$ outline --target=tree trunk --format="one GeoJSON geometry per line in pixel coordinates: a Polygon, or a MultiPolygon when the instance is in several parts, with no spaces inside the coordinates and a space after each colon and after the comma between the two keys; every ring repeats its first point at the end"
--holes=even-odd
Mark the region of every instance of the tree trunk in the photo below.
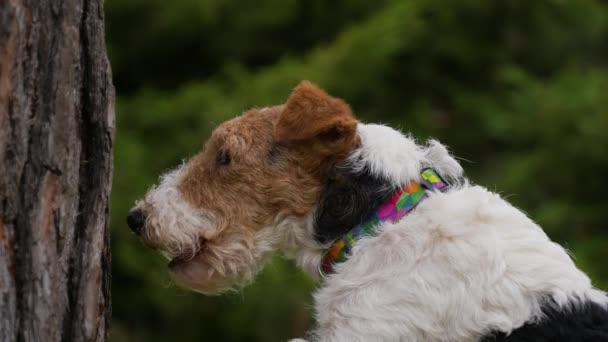
{"type": "Polygon", "coordinates": [[[108,218],[112,165],[112,149],[114,129],[114,96],[110,69],[105,48],[103,18],[103,0],[0,0],[0,341],[106,341],[110,309],[110,259],[108,218]]]}

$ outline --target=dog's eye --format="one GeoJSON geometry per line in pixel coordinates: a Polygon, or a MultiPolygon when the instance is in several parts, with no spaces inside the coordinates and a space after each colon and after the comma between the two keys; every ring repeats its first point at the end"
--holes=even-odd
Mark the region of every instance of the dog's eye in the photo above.
{"type": "Polygon", "coordinates": [[[218,152],[216,159],[217,164],[221,166],[225,166],[231,163],[231,158],[230,154],[227,150],[223,149],[218,152]]]}

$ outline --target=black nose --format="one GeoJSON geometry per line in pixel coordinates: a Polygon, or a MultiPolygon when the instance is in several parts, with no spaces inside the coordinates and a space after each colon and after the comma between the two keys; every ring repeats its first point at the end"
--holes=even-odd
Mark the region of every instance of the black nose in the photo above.
{"type": "Polygon", "coordinates": [[[127,223],[129,227],[132,231],[138,235],[141,235],[142,232],[145,224],[145,216],[142,210],[138,209],[133,209],[135,210],[130,211],[127,217],[127,223]]]}

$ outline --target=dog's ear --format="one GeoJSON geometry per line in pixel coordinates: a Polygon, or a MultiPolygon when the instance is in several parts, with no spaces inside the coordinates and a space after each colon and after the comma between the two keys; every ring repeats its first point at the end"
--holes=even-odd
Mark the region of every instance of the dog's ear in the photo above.
{"type": "Polygon", "coordinates": [[[356,139],[356,130],[357,122],[349,106],[343,101],[329,95],[309,81],[302,81],[293,91],[287,101],[276,125],[274,133],[276,141],[289,144],[298,143],[310,143],[332,149],[352,147],[356,139]]]}

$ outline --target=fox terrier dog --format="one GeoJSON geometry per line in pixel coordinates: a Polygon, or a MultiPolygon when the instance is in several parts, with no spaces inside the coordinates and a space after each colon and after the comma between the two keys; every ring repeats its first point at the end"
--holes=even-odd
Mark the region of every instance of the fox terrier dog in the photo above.
{"type": "Polygon", "coordinates": [[[593,287],[588,277],[576,267],[565,248],[551,241],[538,225],[495,193],[466,181],[461,166],[442,144],[434,140],[419,145],[412,137],[386,126],[358,123],[347,103],[331,96],[310,82],[304,81],[295,88],[284,105],[251,110],[217,127],[201,152],[175,170],[161,177],[159,185],[150,189],[129,213],[127,224],[150,247],[159,250],[170,259],[168,269],[176,284],[204,294],[216,294],[249,284],[275,251],[281,252],[322,284],[314,295],[317,326],[306,338],[315,341],[608,341],[608,301],[605,293],[593,287]]]}

